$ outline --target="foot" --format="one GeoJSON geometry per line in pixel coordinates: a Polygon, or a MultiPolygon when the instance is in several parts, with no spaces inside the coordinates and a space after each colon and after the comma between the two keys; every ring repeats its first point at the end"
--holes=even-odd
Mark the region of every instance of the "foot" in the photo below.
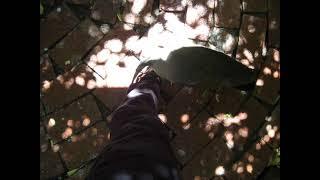
{"type": "Polygon", "coordinates": [[[161,80],[161,79],[155,72],[151,67],[147,66],[145,67],[139,72],[137,76],[133,82],[133,83],[137,83],[143,81],[155,81],[159,83],[160,86],[161,80]]]}
{"type": "Polygon", "coordinates": [[[158,96],[160,92],[159,91],[161,90],[159,90],[161,82],[161,78],[157,75],[153,69],[148,66],[147,66],[141,70],[133,81],[133,82],[130,86],[127,92],[128,93],[133,89],[137,88],[141,89],[145,88],[153,90],[157,95],[158,96]]]}

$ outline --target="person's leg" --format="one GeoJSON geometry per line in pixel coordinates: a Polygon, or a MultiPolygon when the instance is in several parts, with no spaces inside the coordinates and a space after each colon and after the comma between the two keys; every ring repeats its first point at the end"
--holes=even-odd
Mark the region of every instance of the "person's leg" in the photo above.
{"type": "Polygon", "coordinates": [[[109,125],[111,131],[111,135],[112,139],[122,133],[119,129],[129,123],[134,123],[137,118],[144,117],[144,119],[157,119],[158,103],[160,96],[160,80],[158,76],[152,71],[147,73],[136,82],[129,87],[127,92],[127,96],[124,102],[112,113],[111,117],[111,121],[109,125]]]}
{"type": "MultiPolygon", "coordinates": [[[[169,145],[170,136],[169,134],[169,130],[161,121],[157,115],[158,109],[158,101],[160,97],[160,79],[156,73],[152,71],[147,71],[140,79],[138,75],[138,79],[137,82],[131,85],[128,89],[127,93],[127,97],[123,103],[112,113],[111,117],[111,123],[110,121],[109,126],[111,137],[111,143],[121,141],[121,146],[131,146],[132,142],[130,142],[131,139],[135,139],[131,141],[145,141],[146,137],[152,140],[154,145],[169,145]]],[[[168,159],[171,152],[166,151],[161,153],[157,154],[160,158],[168,159]]],[[[147,153],[150,153],[146,146],[143,150],[147,153]]],[[[136,149],[138,149],[138,144],[135,144],[136,149]]]]}
{"type": "Polygon", "coordinates": [[[149,72],[136,83],[132,84],[129,88],[126,100],[112,113],[111,120],[109,124],[109,128],[111,132],[111,142],[105,149],[98,158],[96,163],[91,170],[89,179],[111,177],[120,175],[132,176],[136,177],[142,174],[146,174],[156,177],[160,177],[164,179],[178,179],[177,162],[170,147],[168,130],[157,116],[157,108],[158,100],[160,97],[160,81],[157,75],[153,72],[149,72]]]}

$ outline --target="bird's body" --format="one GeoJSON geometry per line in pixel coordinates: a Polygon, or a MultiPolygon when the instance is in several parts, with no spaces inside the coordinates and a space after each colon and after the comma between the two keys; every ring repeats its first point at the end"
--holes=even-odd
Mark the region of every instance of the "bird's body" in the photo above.
{"type": "Polygon", "coordinates": [[[220,52],[212,50],[207,48],[201,47],[184,47],[179,49],[178,49],[171,52],[166,60],[152,60],[146,63],[152,67],[160,77],[164,78],[170,81],[175,83],[179,83],[187,85],[197,85],[207,87],[234,87],[246,85],[254,82],[255,74],[254,70],[250,69],[244,65],[232,58],[220,52]]]}

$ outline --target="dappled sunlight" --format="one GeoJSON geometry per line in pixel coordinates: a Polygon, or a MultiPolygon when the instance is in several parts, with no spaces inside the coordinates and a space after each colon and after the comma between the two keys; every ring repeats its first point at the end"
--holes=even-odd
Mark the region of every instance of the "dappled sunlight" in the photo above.
{"type": "Polygon", "coordinates": [[[218,125],[218,124],[222,122],[219,120],[219,119],[211,117],[209,117],[206,123],[205,129],[206,131],[210,131],[212,126],[218,125]]]}
{"type": "MultiPolygon", "coordinates": [[[[178,14],[164,12],[158,15],[157,23],[153,24],[149,29],[145,40],[143,44],[144,46],[142,52],[140,56],[141,59],[159,59],[166,60],[170,52],[177,49],[182,47],[193,46],[204,46],[197,43],[195,43],[193,39],[199,39],[206,40],[209,34],[209,30],[208,22],[207,18],[201,16],[208,13],[205,7],[201,5],[197,5],[195,9],[191,10],[190,9],[191,15],[186,15],[189,22],[193,21],[194,26],[192,27],[186,23],[184,21],[182,14],[176,13],[178,14]],[[198,16],[192,20],[194,13],[198,16]]],[[[189,7],[192,8],[192,6],[189,7]]]]}
{"type": "Polygon", "coordinates": [[[244,112],[240,112],[239,114],[233,117],[229,114],[225,114],[221,113],[216,115],[217,118],[222,121],[225,127],[228,127],[233,124],[241,125],[241,121],[245,120],[246,118],[247,120],[248,114],[244,112]]]}
{"type": "Polygon", "coordinates": [[[258,79],[256,82],[256,86],[263,86],[264,85],[264,81],[262,79],[258,79]]]}
{"type": "Polygon", "coordinates": [[[269,50],[268,58],[265,64],[263,71],[263,75],[272,79],[280,79],[280,62],[279,51],[275,50],[276,49],[273,49],[269,50]]]}
{"type": "Polygon", "coordinates": [[[209,47],[214,50],[222,52],[229,56],[231,56],[234,49],[236,48],[237,44],[237,40],[236,33],[234,30],[230,30],[222,28],[218,28],[214,27],[210,32],[209,43],[209,47]]]}
{"type": "Polygon", "coordinates": [[[254,160],[255,159],[253,155],[250,154],[248,157],[248,161],[252,163],[254,160]]]}
{"type": "Polygon", "coordinates": [[[124,25],[124,29],[127,30],[132,30],[134,25],[137,21],[138,21],[140,20],[136,17],[135,16],[134,14],[130,13],[129,13],[125,15],[124,18],[124,19],[126,23],[124,25]]]}
{"type": "Polygon", "coordinates": [[[77,76],[75,80],[76,84],[80,86],[85,86],[85,81],[83,77],[81,76],[77,76]]]}
{"type": "Polygon", "coordinates": [[[256,150],[260,150],[261,148],[261,144],[259,142],[255,144],[257,145],[255,146],[256,150]]]}
{"type": "Polygon", "coordinates": [[[88,29],[88,33],[91,37],[95,38],[101,36],[101,33],[98,28],[94,25],[90,25],[88,29]]]}
{"type": "Polygon", "coordinates": [[[188,124],[184,124],[182,128],[185,130],[186,130],[190,129],[191,125],[190,123],[186,123],[188,124]]]}
{"type": "Polygon", "coordinates": [[[224,136],[226,140],[226,144],[229,149],[232,149],[234,146],[234,142],[233,137],[234,139],[233,133],[229,131],[226,131],[224,135],[224,136]]]}
{"type": "Polygon", "coordinates": [[[133,6],[131,8],[131,12],[137,15],[139,14],[146,5],[147,4],[147,0],[134,0],[133,2],[133,6]]]}
{"type": "Polygon", "coordinates": [[[153,1],[147,0],[131,0],[126,3],[123,15],[124,22],[123,27],[126,30],[133,30],[134,26],[140,24],[144,26],[150,25],[154,21],[155,17],[151,13],[153,1]]]}
{"type": "Polygon", "coordinates": [[[264,60],[263,57],[266,56],[267,50],[266,46],[265,39],[266,34],[264,26],[266,26],[266,22],[267,23],[265,18],[249,15],[243,15],[242,18],[243,22],[242,22],[240,31],[239,35],[239,39],[238,48],[236,54],[236,59],[242,63],[243,64],[252,69],[259,69],[263,63],[264,60]]]}
{"type": "Polygon", "coordinates": [[[266,143],[270,141],[270,139],[269,135],[265,135],[262,140],[266,143]]]}
{"type": "Polygon", "coordinates": [[[53,152],[58,152],[60,150],[60,146],[57,144],[53,145],[52,148],[53,152]]]}
{"type": "MultiPolygon", "coordinates": [[[[75,93],[83,92],[87,90],[90,90],[94,88],[91,84],[95,84],[95,80],[94,75],[88,66],[81,64],[77,66],[76,66],[69,71],[63,74],[58,75],[56,78],[50,81],[46,80],[42,81],[41,86],[41,90],[42,96],[48,96],[49,94],[53,94],[57,93],[61,90],[65,90],[68,95],[67,91],[74,92],[76,88],[78,91],[75,93]]],[[[60,101],[61,103],[65,100],[63,99],[58,99],[53,96],[55,95],[51,96],[53,97],[49,96],[55,100],[53,101],[60,101]]],[[[68,99],[69,101],[73,99],[69,99],[68,99]]],[[[75,99],[76,95],[74,95],[75,99]]],[[[70,98],[70,94],[69,97],[70,98]]]]}
{"type": "MultiPolygon", "coordinates": [[[[101,63],[105,63],[110,55],[111,53],[109,49],[102,49],[101,51],[97,53],[96,57],[96,61],[93,60],[93,61],[90,62],[95,62],[99,64],[101,63]]],[[[94,54],[93,57],[94,59],[94,54]]]]}
{"type": "Polygon", "coordinates": [[[276,80],[277,79],[280,77],[279,71],[275,71],[273,74],[273,76],[276,80]]]}
{"type": "Polygon", "coordinates": [[[267,67],[266,66],[263,70],[263,73],[266,75],[271,75],[271,69],[267,67]]]}
{"type": "Polygon", "coordinates": [[[155,22],[155,18],[152,14],[151,16],[151,13],[147,13],[143,18],[144,22],[148,24],[151,24],[155,22]]]}
{"type": "Polygon", "coordinates": [[[245,138],[248,137],[249,132],[247,131],[249,131],[247,127],[242,127],[244,128],[240,128],[238,131],[238,133],[240,136],[245,138]]]}
{"type": "Polygon", "coordinates": [[[186,7],[189,2],[189,0],[163,0],[161,4],[160,2],[160,8],[161,10],[170,11],[183,11],[185,7],[186,7]]]}
{"type": "Polygon", "coordinates": [[[219,166],[215,169],[215,173],[217,176],[221,176],[225,174],[225,170],[223,166],[219,166]]]}
{"type": "Polygon", "coordinates": [[[256,30],[255,26],[254,26],[250,24],[249,26],[248,24],[248,32],[250,33],[254,33],[256,30]]]}
{"type": "Polygon", "coordinates": [[[247,164],[246,169],[247,172],[251,174],[253,171],[253,166],[251,164],[247,164]]]}
{"type": "Polygon", "coordinates": [[[63,132],[61,136],[63,138],[61,139],[66,139],[71,136],[73,132],[72,128],[68,127],[67,127],[64,132],[63,132]]]}
{"type": "Polygon", "coordinates": [[[126,50],[130,51],[134,51],[133,52],[138,54],[138,52],[139,54],[144,45],[142,44],[143,40],[139,40],[139,36],[135,35],[136,36],[132,36],[126,40],[125,45],[126,50]]]}
{"type": "Polygon", "coordinates": [[[213,132],[212,132],[208,133],[208,135],[209,139],[213,139],[215,136],[213,132]]]}
{"type": "Polygon", "coordinates": [[[106,128],[105,124],[103,122],[99,122],[92,127],[88,129],[88,128],[83,131],[71,133],[70,130],[66,129],[65,134],[67,138],[63,141],[58,144],[61,146],[60,151],[61,154],[63,159],[68,163],[74,163],[73,161],[80,157],[84,160],[88,160],[92,159],[98,155],[98,154],[106,144],[109,141],[107,136],[109,132],[106,128]]]}
{"type": "MultiPolygon", "coordinates": [[[[241,35],[240,34],[239,39],[238,45],[241,46],[246,45],[248,42],[245,36],[241,35]]],[[[238,55],[235,57],[240,58],[240,54],[236,54],[238,55]]]]}
{"type": "Polygon", "coordinates": [[[212,7],[214,3],[212,1],[209,1],[205,2],[192,2],[188,5],[186,15],[185,25],[186,27],[186,33],[188,37],[189,38],[196,39],[204,41],[207,41],[209,36],[210,27],[214,26],[213,25],[213,7],[212,7]],[[206,5],[209,4],[210,6],[206,5]]]}
{"type": "Polygon", "coordinates": [[[203,16],[207,13],[207,8],[205,6],[198,4],[197,5],[188,7],[187,13],[186,16],[186,23],[190,24],[188,25],[193,25],[195,23],[203,16]]]}
{"type": "Polygon", "coordinates": [[[45,80],[44,82],[43,80],[42,91],[42,92],[46,92],[49,88],[50,89],[51,86],[53,82],[51,81],[45,80]]]}
{"type": "Polygon", "coordinates": [[[162,121],[160,122],[167,123],[167,118],[165,114],[158,114],[158,118],[162,121]]]}
{"type": "Polygon", "coordinates": [[[254,59],[252,54],[248,49],[244,48],[243,53],[244,55],[250,63],[253,63],[254,59]]]}
{"type": "Polygon", "coordinates": [[[112,139],[111,138],[111,133],[109,132],[107,136],[108,140],[112,139]]]}
{"type": "Polygon", "coordinates": [[[68,128],[69,127],[73,127],[74,125],[74,121],[72,120],[68,120],[67,123],[68,128]]]}
{"type": "Polygon", "coordinates": [[[187,123],[189,120],[190,119],[188,114],[183,114],[182,116],[181,114],[180,120],[183,124],[187,123]]]}
{"type": "Polygon", "coordinates": [[[104,48],[108,49],[112,52],[118,53],[122,50],[123,46],[123,42],[119,39],[111,39],[113,40],[109,40],[105,42],[104,48]]]}
{"type": "Polygon", "coordinates": [[[276,50],[274,50],[273,53],[273,60],[279,63],[280,63],[280,52],[276,50]]]}
{"type": "MultiPolygon", "coordinates": [[[[225,114],[221,113],[218,114],[214,117],[209,117],[200,128],[202,128],[208,135],[209,139],[213,139],[216,133],[212,132],[214,127],[215,128],[219,126],[219,124],[221,124],[226,127],[233,125],[231,124],[235,124],[239,126],[241,125],[241,121],[247,119],[248,115],[244,112],[240,112],[240,113],[233,117],[229,114],[225,114]]],[[[231,149],[234,147],[235,143],[234,141],[238,139],[239,135],[240,136],[244,138],[247,138],[249,134],[249,129],[246,127],[240,127],[237,132],[234,134],[230,131],[226,131],[224,135],[224,136],[226,140],[226,144],[229,149],[231,149]]]]}
{"type": "Polygon", "coordinates": [[[212,9],[215,8],[215,0],[207,0],[206,4],[208,7],[212,9]]]}
{"type": "Polygon", "coordinates": [[[55,120],[52,118],[50,118],[48,122],[48,128],[50,128],[54,126],[55,126],[55,120]]]}
{"type": "Polygon", "coordinates": [[[240,165],[241,166],[238,166],[236,171],[239,175],[240,174],[244,172],[244,167],[240,165]]]}
{"type": "Polygon", "coordinates": [[[160,59],[166,60],[169,53],[173,50],[177,49],[182,46],[180,41],[179,40],[181,36],[181,35],[176,34],[171,32],[167,30],[165,30],[165,28],[161,23],[157,23],[152,27],[150,28],[147,35],[147,39],[144,40],[145,42],[142,52],[140,57],[143,59],[157,59],[162,58],[160,59]]]}
{"type": "Polygon", "coordinates": [[[91,121],[89,117],[85,115],[83,115],[83,118],[82,125],[85,127],[89,125],[91,121]]]}
{"type": "Polygon", "coordinates": [[[139,63],[135,56],[127,55],[125,54],[130,51],[136,54],[139,53],[142,47],[137,44],[138,36],[134,35],[128,37],[124,42],[117,38],[112,39],[105,41],[104,45],[104,49],[100,50],[98,53],[91,55],[89,60],[88,65],[95,70],[94,76],[96,77],[96,82],[91,82],[86,85],[90,87],[101,88],[117,88],[121,87],[125,88],[130,85],[134,74],[137,67],[139,63]]]}
{"type": "Polygon", "coordinates": [[[272,124],[271,126],[270,124],[266,126],[266,130],[268,135],[270,138],[274,138],[278,129],[278,126],[273,126],[272,128],[272,124]]]}
{"type": "Polygon", "coordinates": [[[106,83],[107,87],[128,87],[131,83],[132,79],[139,62],[132,56],[127,56],[122,58],[119,60],[114,59],[110,61],[109,60],[106,64],[106,68],[107,74],[106,83]],[[125,64],[125,69],[124,67],[120,67],[118,63],[120,61],[125,64]],[[115,60],[118,62],[112,61],[114,60],[115,60]]]}
{"type": "Polygon", "coordinates": [[[74,83],[75,82],[73,77],[70,78],[64,82],[64,85],[65,89],[70,89],[71,87],[74,83]]]}

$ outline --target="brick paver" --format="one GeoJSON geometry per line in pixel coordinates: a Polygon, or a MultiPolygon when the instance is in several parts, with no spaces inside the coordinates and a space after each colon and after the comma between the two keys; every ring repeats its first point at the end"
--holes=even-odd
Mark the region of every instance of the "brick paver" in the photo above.
{"type": "Polygon", "coordinates": [[[266,102],[270,104],[274,104],[279,94],[280,90],[280,53],[278,50],[274,49],[269,49],[266,61],[262,67],[262,70],[260,74],[256,83],[256,96],[266,102]]]}
{"type": "Polygon", "coordinates": [[[93,164],[92,162],[91,164],[89,164],[79,170],[79,171],[69,178],[71,180],[81,180],[85,179],[91,168],[93,164]]]}
{"type": "Polygon", "coordinates": [[[45,179],[56,176],[61,175],[64,171],[63,167],[59,158],[58,154],[54,152],[51,150],[44,152],[40,152],[40,179],[45,179]]]}
{"type": "Polygon", "coordinates": [[[215,8],[214,19],[215,25],[216,27],[235,28],[239,28],[240,24],[240,7],[241,1],[239,0],[215,0],[215,8]]]}
{"type": "Polygon", "coordinates": [[[198,115],[197,115],[193,121],[185,128],[183,132],[174,138],[171,144],[173,146],[178,158],[179,159],[181,164],[184,164],[191,159],[193,155],[199,151],[205,145],[216,136],[218,128],[216,127],[210,128],[212,127],[208,128],[207,123],[209,119],[209,118],[213,118],[205,111],[203,111],[198,115]],[[182,154],[179,152],[183,152],[182,154]]]}
{"type": "Polygon", "coordinates": [[[239,37],[237,52],[236,57],[238,61],[251,68],[256,69],[260,69],[263,62],[263,57],[266,55],[267,51],[265,43],[266,30],[267,24],[265,15],[257,16],[259,15],[253,16],[255,15],[244,15],[243,14],[241,27],[239,37]]]}
{"type": "Polygon", "coordinates": [[[83,163],[88,161],[91,159],[96,157],[109,140],[109,131],[106,125],[106,122],[99,122],[90,128],[77,135],[73,136],[70,141],[71,142],[64,142],[60,144],[61,152],[62,157],[66,163],[66,164],[69,169],[73,169],[78,167],[83,163]]]}
{"type": "Polygon", "coordinates": [[[242,3],[242,7],[244,12],[266,12],[267,10],[267,0],[258,0],[260,1],[252,0],[243,0],[242,3]]]}
{"type": "MultiPolygon", "coordinates": [[[[119,10],[119,5],[118,7],[117,1],[113,1],[109,0],[105,1],[106,0],[96,0],[92,8],[91,14],[91,18],[97,21],[113,24],[116,22],[116,15],[119,10]]],[[[120,2],[119,3],[120,5],[120,2]]]]}
{"type": "Polygon", "coordinates": [[[80,65],[73,70],[59,76],[55,79],[51,81],[44,81],[40,90],[42,96],[42,100],[45,106],[48,113],[53,111],[58,108],[62,107],[64,105],[69,103],[84,94],[92,90],[96,83],[95,79],[92,74],[91,70],[85,65],[80,65]]]}
{"type": "Polygon", "coordinates": [[[233,135],[232,141],[234,145],[232,146],[234,150],[243,150],[244,147],[246,143],[250,142],[250,138],[254,136],[254,135],[258,129],[259,126],[264,122],[267,115],[267,109],[266,109],[257,101],[252,97],[240,108],[240,112],[246,114],[246,118],[242,120],[241,120],[239,124],[234,124],[227,128],[227,131],[231,132],[233,135]]]}
{"type": "Polygon", "coordinates": [[[88,95],[74,102],[62,110],[54,113],[46,117],[46,120],[45,120],[48,132],[52,139],[56,142],[69,137],[73,134],[78,132],[84,129],[99,120],[103,120],[101,114],[97,106],[95,101],[92,96],[88,95]]]}
{"type": "Polygon", "coordinates": [[[241,103],[243,103],[246,99],[246,95],[244,94],[240,91],[236,89],[230,88],[224,88],[220,91],[216,92],[212,100],[208,106],[207,105],[207,110],[212,114],[215,116],[218,116],[224,114],[230,114],[235,116],[240,107],[241,103]]]}
{"type": "Polygon", "coordinates": [[[48,18],[40,20],[40,53],[43,53],[45,50],[45,48],[49,48],[61,38],[75,27],[79,22],[79,21],[75,16],[70,10],[67,6],[62,6],[58,8],[62,11],[57,11],[57,9],[53,10],[47,17],[48,18]]]}
{"type": "Polygon", "coordinates": [[[260,131],[259,134],[260,138],[263,142],[260,143],[271,145],[269,146],[273,148],[279,147],[280,143],[280,101],[279,104],[276,106],[271,115],[267,120],[267,121],[264,126],[260,131]]]}
{"type": "Polygon", "coordinates": [[[46,80],[50,80],[48,81],[55,79],[56,75],[55,75],[53,67],[51,62],[47,54],[44,54],[44,55],[40,57],[40,86],[42,82],[46,80]]]}
{"type": "Polygon", "coordinates": [[[202,110],[209,101],[211,99],[210,97],[212,93],[208,90],[197,88],[184,87],[184,88],[179,91],[179,92],[171,101],[167,106],[165,111],[164,112],[164,116],[165,114],[167,118],[167,122],[168,126],[175,130],[175,133],[179,134],[185,131],[184,129],[187,128],[196,115],[202,110]]]}
{"type": "Polygon", "coordinates": [[[40,179],[44,179],[59,175],[63,173],[64,171],[64,169],[60,160],[58,153],[53,151],[50,146],[49,143],[48,138],[45,132],[44,126],[40,123],[40,179]]]}
{"type": "Polygon", "coordinates": [[[216,170],[219,166],[223,165],[224,162],[230,160],[232,153],[225,144],[222,139],[217,139],[212,141],[209,145],[195,156],[193,160],[184,167],[182,171],[183,177],[185,180],[204,179],[209,179],[215,175],[216,170]]]}
{"type": "Polygon", "coordinates": [[[103,37],[103,35],[93,22],[89,19],[85,19],[66,37],[61,41],[51,50],[49,52],[50,57],[52,58],[54,62],[66,71],[69,71],[73,67],[79,63],[81,59],[92,47],[96,43],[103,37]]]}
{"type": "Polygon", "coordinates": [[[243,157],[232,166],[232,170],[228,171],[229,172],[225,174],[228,179],[256,179],[256,178],[262,171],[267,165],[272,155],[272,150],[266,146],[261,146],[254,144],[252,146],[243,157]]]}
{"type": "Polygon", "coordinates": [[[268,0],[268,6],[269,10],[268,17],[268,41],[269,39],[268,44],[271,48],[272,47],[280,48],[280,1],[276,0],[268,0]]]}

